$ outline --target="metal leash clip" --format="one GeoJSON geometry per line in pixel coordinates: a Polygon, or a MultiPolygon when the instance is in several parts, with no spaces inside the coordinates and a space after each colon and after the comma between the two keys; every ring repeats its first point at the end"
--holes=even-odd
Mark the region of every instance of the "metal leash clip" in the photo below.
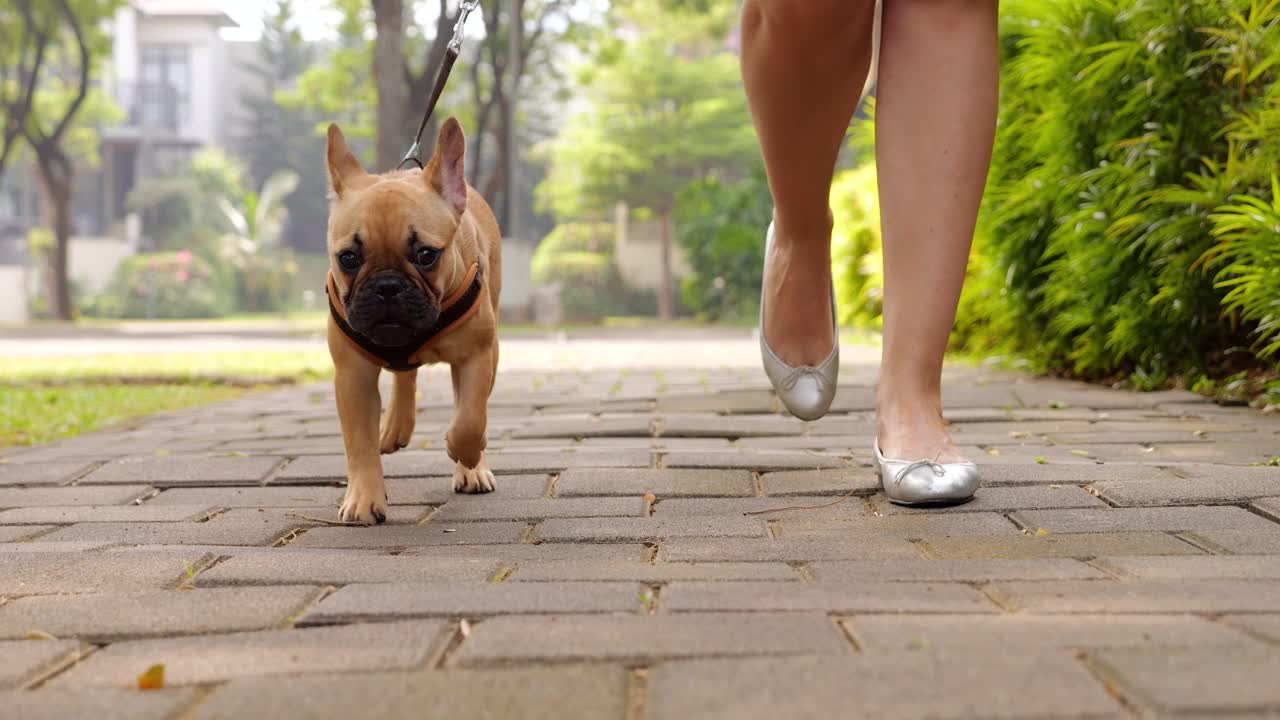
{"type": "Polygon", "coordinates": [[[412,162],[420,168],[424,167],[420,154],[421,137],[432,114],[449,76],[451,69],[459,54],[462,43],[462,31],[469,14],[479,7],[479,0],[462,0],[459,6],[459,14],[454,26],[452,36],[447,46],[446,51],[424,114],[416,133],[413,143],[397,167],[397,169],[403,168],[407,162],[412,162]]]}

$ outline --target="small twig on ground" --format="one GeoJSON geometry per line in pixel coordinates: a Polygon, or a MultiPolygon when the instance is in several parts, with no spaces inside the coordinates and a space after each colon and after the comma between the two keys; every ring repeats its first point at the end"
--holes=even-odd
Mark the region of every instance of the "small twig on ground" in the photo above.
{"type": "Polygon", "coordinates": [[[857,489],[853,488],[844,495],[833,501],[817,505],[795,505],[756,511],[747,511],[742,514],[749,516],[759,515],[779,512],[791,510],[799,510],[820,509],[836,505],[851,497],[856,493],[857,489]]]}
{"type": "Polygon", "coordinates": [[[287,516],[325,524],[335,526],[363,526],[364,523],[349,521],[333,520],[295,513],[287,513],[287,516]]]}

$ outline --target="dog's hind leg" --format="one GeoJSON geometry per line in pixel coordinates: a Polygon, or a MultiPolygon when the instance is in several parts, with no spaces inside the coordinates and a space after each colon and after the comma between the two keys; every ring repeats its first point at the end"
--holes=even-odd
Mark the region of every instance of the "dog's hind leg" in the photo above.
{"type": "Polygon", "coordinates": [[[453,479],[454,491],[464,493],[487,493],[495,488],[494,475],[485,462],[484,451],[487,444],[487,403],[494,381],[495,350],[477,353],[460,364],[451,366],[455,400],[455,415],[446,439],[448,454],[456,463],[453,479]]]}
{"type": "Polygon", "coordinates": [[[380,432],[380,449],[383,454],[393,453],[407,446],[412,436],[416,421],[416,388],[417,370],[393,373],[393,385],[390,402],[382,418],[380,432]]]}

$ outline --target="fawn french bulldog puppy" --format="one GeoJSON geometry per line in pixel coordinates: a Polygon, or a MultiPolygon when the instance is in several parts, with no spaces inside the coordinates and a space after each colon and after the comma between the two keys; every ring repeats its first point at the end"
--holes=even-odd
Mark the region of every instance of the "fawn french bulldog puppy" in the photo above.
{"type": "Polygon", "coordinates": [[[336,402],[346,453],[348,484],[340,513],[342,520],[370,524],[386,521],[387,498],[380,453],[391,453],[407,445],[415,427],[417,367],[426,364],[449,363],[456,405],[446,444],[449,457],[456,462],[452,483],[456,492],[481,493],[494,490],[494,476],[485,462],[487,406],[498,364],[497,318],[500,287],[500,231],[489,205],[464,179],[465,138],[457,120],[450,117],[440,129],[433,156],[424,168],[370,175],[362,168],[336,124],[329,127],[326,157],[331,190],[327,245],[331,265],[327,287],[331,312],[328,327],[328,344],[335,368],[336,402]],[[381,406],[378,379],[383,368],[393,373],[392,396],[379,425],[381,406]]]}

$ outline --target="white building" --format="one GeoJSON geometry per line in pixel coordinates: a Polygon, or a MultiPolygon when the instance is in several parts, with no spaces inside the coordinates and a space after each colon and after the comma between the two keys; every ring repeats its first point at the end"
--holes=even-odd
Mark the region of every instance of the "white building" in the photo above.
{"type": "MultiPolygon", "coordinates": [[[[214,0],[132,0],[115,12],[109,31],[113,41],[112,57],[97,73],[102,86],[123,113],[121,122],[100,129],[99,165],[91,169],[77,163],[73,205],[73,239],[69,254],[69,275],[80,287],[98,292],[106,285],[118,262],[139,249],[141,225],[125,206],[128,194],[141,180],[164,175],[184,165],[194,151],[209,145],[230,145],[240,97],[233,84],[240,75],[235,58],[253,43],[229,43],[220,36],[220,30],[238,25],[214,0]]],[[[29,228],[38,224],[39,205],[33,168],[11,166],[0,188],[0,274],[15,272],[22,261],[21,242],[29,228]]],[[[0,282],[0,307],[26,306],[24,302],[10,296],[16,283],[0,282]]],[[[18,322],[24,318],[15,312],[0,316],[0,322],[18,322]]]]}

